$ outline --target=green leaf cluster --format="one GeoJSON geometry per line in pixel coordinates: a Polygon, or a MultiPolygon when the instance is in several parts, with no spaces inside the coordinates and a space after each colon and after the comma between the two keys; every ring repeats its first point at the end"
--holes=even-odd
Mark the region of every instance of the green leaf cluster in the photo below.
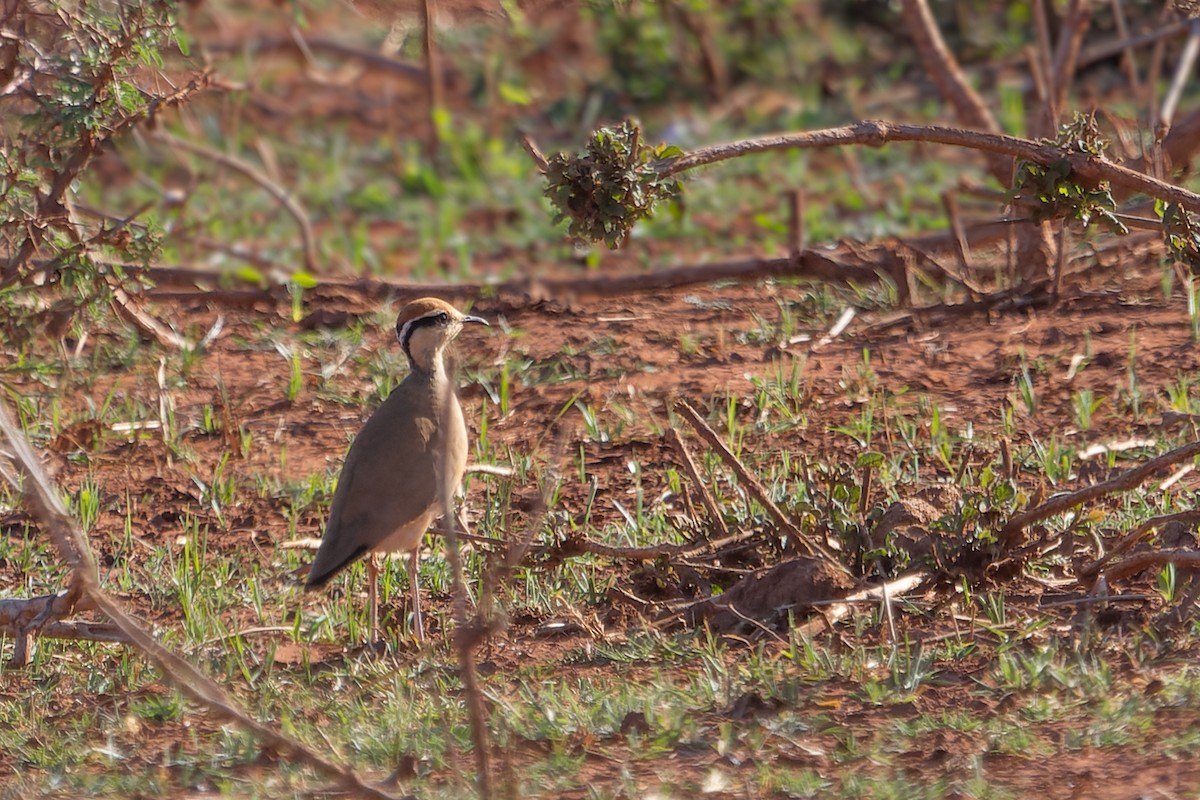
{"type": "MultiPolygon", "coordinates": [[[[1116,205],[1108,180],[1089,185],[1080,181],[1066,157],[1047,164],[1026,160],[1018,161],[1011,198],[1036,201],[1031,213],[1035,221],[1054,219],[1070,219],[1079,221],[1085,229],[1095,222],[1103,224],[1113,233],[1124,234],[1129,231],[1116,215],[1116,205]]],[[[1071,123],[1063,123],[1055,140],[1047,142],[1069,153],[1076,153],[1099,157],[1109,144],[1100,134],[1093,115],[1085,115],[1076,113],[1071,123]]]]}
{"type": "Polygon", "coordinates": [[[1162,230],[1164,241],[1173,257],[1187,264],[1194,271],[1200,270],[1200,219],[1177,203],[1166,202],[1161,200],[1156,200],[1155,209],[1162,223],[1162,230]]]}
{"type": "Polygon", "coordinates": [[[656,204],[662,201],[675,199],[682,189],[678,179],[663,177],[662,172],[671,162],[684,154],[679,148],[667,145],[652,147],[642,144],[639,127],[627,119],[617,128],[602,128],[593,134],[583,155],[571,156],[560,153],[550,159],[545,172],[547,183],[545,193],[556,209],[556,222],[568,220],[570,235],[592,242],[602,241],[614,250],[624,241],[639,220],[652,216],[656,204]]]}

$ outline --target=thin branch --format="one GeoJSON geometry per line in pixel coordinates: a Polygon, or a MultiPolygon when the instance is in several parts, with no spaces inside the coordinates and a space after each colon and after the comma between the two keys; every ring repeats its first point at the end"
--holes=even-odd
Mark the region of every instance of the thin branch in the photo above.
{"type": "Polygon", "coordinates": [[[1071,492],[1057,495],[1038,506],[1015,516],[1001,529],[998,535],[1001,545],[1007,549],[1017,546],[1025,528],[1036,522],[1064,512],[1074,507],[1112,493],[1130,490],[1140,485],[1158,472],[1177,463],[1200,455],[1200,442],[1193,442],[1168,452],[1147,462],[1139,467],[1129,470],[1106,481],[1071,492]]]}
{"type": "Polygon", "coordinates": [[[540,172],[545,172],[549,163],[545,156],[531,136],[526,132],[523,131],[519,133],[519,140],[522,146],[534,161],[540,172]]]}
{"type": "Polygon", "coordinates": [[[1200,194],[1196,193],[1113,163],[1101,157],[1065,151],[1059,147],[1004,134],[987,133],[945,126],[897,123],[880,120],[865,120],[846,126],[745,140],[697,149],[671,163],[662,173],[664,177],[738,157],[772,151],[854,145],[880,146],[894,142],[927,142],[992,152],[1049,165],[1065,160],[1078,178],[1091,183],[1107,180],[1113,185],[1179,204],[1200,214],[1200,194]]]}
{"type": "MultiPolygon", "coordinates": [[[[320,278],[319,287],[332,287],[373,299],[391,298],[400,301],[431,295],[443,297],[449,301],[501,296],[604,297],[669,290],[721,281],[754,281],[776,277],[807,278],[835,283],[876,281],[874,269],[838,260],[829,254],[806,249],[799,258],[751,258],[676,267],[624,275],[555,279],[522,278],[494,283],[419,284],[362,278],[347,280],[320,278]]],[[[273,302],[277,299],[270,289],[225,290],[218,295],[233,303],[273,302]]],[[[131,264],[125,268],[132,274],[142,274],[154,280],[179,284],[176,268],[142,268],[131,264]]],[[[222,273],[181,268],[187,280],[202,283],[220,280],[222,273]]],[[[174,300],[189,296],[185,293],[149,289],[146,295],[174,300]]],[[[206,290],[203,295],[207,298],[212,290],[206,290]]]]}
{"type": "MultiPolygon", "coordinates": [[[[1133,97],[1140,97],[1142,93],[1138,72],[1138,66],[1134,48],[1130,43],[1130,34],[1123,7],[1123,0],[1110,0],[1113,16],[1119,39],[1123,43],[1121,63],[1126,72],[1127,79],[1131,88],[1133,97]]],[[[1084,66],[1087,53],[1081,53],[1078,62],[1079,66],[1084,66]]]]}
{"type": "Polygon", "coordinates": [[[23,476],[18,487],[32,515],[38,519],[55,544],[61,557],[71,568],[80,589],[131,643],[156,665],[166,679],[193,701],[205,706],[217,717],[231,721],[280,754],[294,759],[337,781],[340,786],[363,797],[387,800],[392,796],[366,783],[350,768],[331,761],[285,733],[252,718],[213,680],[190,663],[166,648],[127,614],[123,608],[100,587],[96,564],[85,536],[63,506],[60,493],[51,485],[28,442],[12,420],[6,407],[0,403],[0,429],[10,446],[12,463],[23,476]]]}
{"type": "Polygon", "coordinates": [[[112,308],[118,315],[146,335],[154,339],[165,347],[183,350],[193,349],[194,345],[189,340],[175,332],[151,315],[140,309],[125,290],[116,285],[112,287],[112,308]]]}
{"type": "MultiPolygon", "coordinates": [[[[493,797],[488,721],[473,651],[480,638],[474,626],[468,627],[468,591],[459,547],[457,521],[453,510],[457,476],[444,469],[439,488],[447,556],[450,564],[454,598],[453,611],[456,629],[454,639],[469,717],[476,770],[477,789],[481,800],[489,800],[493,797]]],[[[440,422],[443,430],[449,430],[452,424],[451,413],[458,406],[453,401],[454,385],[447,383],[440,401],[442,410],[440,422]]],[[[454,460],[450,450],[450,436],[443,436],[442,464],[453,464],[454,460]]],[[[426,5],[426,15],[432,10],[426,5]]]]}
{"type": "Polygon", "coordinates": [[[1106,565],[1146,537],[1153,530],[1164,525],[1173,523],[1194,525],[1200,522],[1200,510],[1193,510],[1153,517],[1138,525],[1117,543],[1109,552],[1099,559],[1087,565],[1078,572],[1080,579],[1085,580],[1092,578],[1104,569],[1106,565]]]}
{"type": "Polygon", "coordinates": [[[1136,554],[1111,566],[1106,572],[1106,576],[1109,581],[1117,581],[1151,568],[1160,568],[1168,564],[1174,564],[1178,567],[1193,569],[1200,568],[1200,551],[1195,550],[1173,549],[1175,550],[1156,551],[1136,554]]]}
{"type": "MultiPolygon", "coordinates": [[[[934,16],[926,0],[902,0],[902,11],[909,32],[913,39],[927,76],[935,83],[942,98],[951,104],[959,121],[963,124],[987,132],[999,132],[1000,128],[987,106],[973,89],[941,35],[934,16]]],[[[1007,184],[1012,174],[1011,164],[1004,159],[989,155],[988,161],[990,174],[1003,184],[1007,184]]]]}
{"type": "Polygon", "coordinates": [[[197,143],[182,139],[159,129],[151,134],[151,138],[165,145],[189,152],[240,173],[258,185],[280,204],[295,221],[301,232],[306,270],[311,273],[319,272],[319,256],[315,237],[307,213],[295,198],[285,189],[251,164],[237,157],[197,143]]]}
{"type": "Polygon", "coordinates": [[[803,534],[770,498],[765,489],[757,479],[726,446],[716,434],[686,401],[679,400],[674,407],[692,427],[735,473],[750,495],[763,506],[781,529],[806,553],[812,556],[820,556],[832,567],[842,572],[847,572],[846,567],[822,544],[803,534]]]}
{"type": "Polygon", "coordinates": [[[359,47],[327,37],[304,37],[303,49],[292,35],[241,39],[223,38],[219,41],[206,43],[206,49],[213,53],[229,54],[262,53],[277,51],[292,51],[305,58],[304,50],[357,61],[367,68],[389,73],[401,78],[414,81],[425,80],[425,69],[377,52],[359,47]]]}
{"type": "Polygon", "coordinates": [[[437,17],[436,8],[436,0],[420,0],[423,35],[423,46],[426,69],[426,95],[430,127],[430,138],[428,144],[430,158],[436,158],[439,149],[441,133],[439,121],[444,105],[440,56],[436,40],[435,21],[437,17]]]}
{"type": "Polygon", "coordinates": [[[721,536],[728,536],[727,526],[706,481],[701,476],[693,458],[685,443],[674,427],[668,427],[665,432],[665,437],[675,450],[686,473],[694,488],[701,496],[702,501],[708,513],[711,522],[717,529],[721,536]]]}
{"type": "MultiPolygon", "coordinates": [[[[1068,92],[1072,84],[1082,42],[1091,18],[1091,0],[1071,0],[1062,27],[1052,66],[1051,83],[1053,94],[1053,108],[1061,113],[1066,104],[1068,92]]],[[[1058,121],[1054,119],[1052,127],[1056,127],[1058,121]]]]}
{"type": "Polygon", "coordinates": [[[82,611],[93,610],[96,606],[82,593],[77,581],[72,581],[71,588],[58,594],[28,598],[0,598],[0,633],[13,639],[14,647],[10,665],[15,668],[25,668],[32,653],[34,637],[119,642],[128,642],[127,638],[111,625],[80,621],[67,621],[63,619],[82,611]]]}
{"type": "Polygon", "coordinates": [[[1120,36],[1112,40],[1089,46],[1083,49],[1078,58],[1079,67],[1085,67],[1123,52],[1128,52],[1149,44],[1156,44],[1165,39],[1175,37],[1186,31],[1189,23],[1175,20],[1164,24],[1157,28],[1143,33],[1130,36],[1120,36]]]}
{"type": "Polygon", "coordinates": [[[1189,22],[1189,34],[1177,64],[1176,70],[1162,104],[1159,120],[1164,129],[1164,136],[1169,132],[1180,99],[1186,85],[1193,74],[1197,56],[1200,51],[1200,20],[1194,19],[1189,22]]]}
{"type": "Polygon", "coordinates": [[[813,636],[849,615],[855,605],[866,602],[874,603],[882,600],[885,596],[895,599],[900,599],[902,595],[913,591],[925,582],[930,576],[928,572],[922,570],[901,576],[890,581],[855,592],[838,601],[829,604],[824,610],[820,618],[805,623],[796,627],[801,636],[813,636]]]}

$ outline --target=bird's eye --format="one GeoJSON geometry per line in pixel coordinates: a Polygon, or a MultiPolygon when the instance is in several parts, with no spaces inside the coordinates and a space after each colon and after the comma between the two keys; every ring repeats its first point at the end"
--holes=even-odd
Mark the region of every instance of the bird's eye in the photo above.
{"type": "Polygon", "coordinates": [[[438,322],[444,324],[449,321],[449,317],[448,313],[444,312],[440,312],[436,318],[438,322]]]}

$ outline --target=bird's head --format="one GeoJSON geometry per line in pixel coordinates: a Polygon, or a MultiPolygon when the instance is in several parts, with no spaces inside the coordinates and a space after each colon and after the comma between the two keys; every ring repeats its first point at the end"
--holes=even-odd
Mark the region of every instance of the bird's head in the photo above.
{"type": "Polygon", "coordinates": [[[396,321],[396,337],[414,369],[430,370],[442,351],[460,332],[466,323],[476,323],[488,326],[488,322],[481,317],[463,314],[444,301],[437,298],[428,297],[414,300],[402,308],[396,321]]]}

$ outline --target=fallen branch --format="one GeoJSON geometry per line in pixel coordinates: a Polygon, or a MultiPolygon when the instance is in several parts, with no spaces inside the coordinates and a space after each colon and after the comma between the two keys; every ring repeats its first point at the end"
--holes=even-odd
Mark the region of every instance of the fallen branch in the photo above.
{"type": "Polygon", "coordinates": [[[855,605],[865,602],[880,601],[885,597],[897,599],[902,595],[914,590],[930,577],[926,571],[917,571],[851,594],[841,600],[828,605],[823,611],[821,617],[797,626],[795,630],[803,636],[811,637],[847,616],[855,605]]]}
{"type": "Polygon", "coordinates": [[[63,619],[76,613],[96,608],[87,597],[72,589],[58,594],[29,598],[12,598],[0,599],[0,633],[14,641],[14,649],[10,664],[15,668],[22,668],[28,665],[34,637],[128,643],[128,638],[112,625],[83,621],[63,619]]]}
{"type": "Polygon", "coordinates": [[[302,763],[335,780],[343,788],[360,796],[387,800],[392,796],[366,783],[350,768],[331,761],[292,737],[247,715],[217,683],[190,663],[166,648],[129,616],[120,605],[100,587],[96,564],[84,535],[63,506],[60,493],[51,486],[28,442],[12,420],[6,407],[0,404],[0,428],[11,449],[10,459],[24,480],[13,480],[14,488],[21,492],[30,512],[50,536],[64,561],[72,568],[73,591],[77,590],[110,619],[115,627],[162,672],[163,676],[191,700],[207,707],[217,718],[232,721],[277,753],[302,763]]]}
{"type": "Polygon", "coordinates": [[[164,347],[182,350],[193,349],[192,343],[138,307],[134,300],[120,286],[113,286],[111,306],[118,316],[164,347]]]}
{"type": "Polygon", "coordinates": [[[1111,566],[1106,572],[1106,576],[1109,581],[1117,581],[1151,568],[1160,568],[1168,564],[1174,564],[1178,567],[1193,569],[1200,568],[1200,550],[1174,549],[1173,550],[1157,551],[1136,554],[1111,566]]]}
{"type": "Polygon", "coordinates": [[[737,543],[755,537],[757,533],[748,531],[727,536],[721,539],[697,543],[679,544],[664,544],[641,546],[628,546],[610,545],[592,540],[585,537],[571,537],[556,548],[564,557],[584,553],[617,559],[636,560],[656,560],[660,558],[690,558],[711,552],[715,552],[728,545],[737,543]]]}
{"type": "Polygon", "coordinates": [[[1007,550],[1018,547],[1023,529],[1036,522],[1060,514],[1074,507],[1111,493],[1132,489],[1140,485],[1162,469],[1200,454],[1200,442],[1194,442],[1168,452],[1136,468],[1127,471],[1106,481],[1071,492],[1056,495],[1039,506],[1015,516],[1001,529],[998,535],[1001,546],[1007,550]]]}
{"type": "Polygon", "coordinates": [[[781,529],[808,555],[821,557],[832,567],[841,572],[848,572],[847,568],[819,542],[813,541],[802,533],[770,498],[765,489],[758,480],[725,445],[717,435],[686,401],[680,400],[675,404],[675,408],[694,429],[735,473],[750,495],[763,506],[781,529]]]}
{"type": "Polygon", "coordinates": [[[1090,580],[1103,570],[1106,565],[1125,552],[1142,540],[1152,531],[1157,528],[1170,523],[1189,524],[1194,525],[1200,522],[1200,510],[1193,510],[1153,517],[1138,525],[1117,543],[1107,554],[1081,569],[1078,574],[1081,580],[1090,580]]]}
{"type": "MultiPolygon", "coordinates": [[[[836,282],[858,281],[867,282],[877,280],[875,269],[841,262],[829,256],[809,249],[799,258],[752,258],[670,268],[624,275],[559,279],[534,279],[524,278],[492,283],[421,284],[370,279],[339,280],[321,277],[318,288],[334,288],[372,299],[390,298],[400,301],[434,295],[453,302],[485,296],[546,296],[554,298],[612,296],[662,291],[726,280],[745,281],[777,277],[806,278],[836,282]]],[[[171,274],[176,268],[140,268],[127,267],[133,274],[138,272],[157,282],[179,284],[179,277],[171,274]]],[[[277,299],[270,289],[235,290],[240,303],[277,299]]],[[[187,279],[199,282],[222,280],[221,273],[186,269],[187,279]]],[[[151,291],[147,295],[184,299],[184,294],[151,291]]]]}

